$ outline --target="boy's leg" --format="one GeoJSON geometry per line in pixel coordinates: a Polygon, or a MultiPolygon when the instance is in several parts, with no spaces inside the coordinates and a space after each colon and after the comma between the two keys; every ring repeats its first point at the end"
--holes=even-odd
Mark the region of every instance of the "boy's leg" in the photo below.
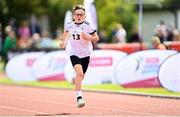
{"type": "Polygon", "coordinates": [[[76,71],[75,82],[75,89],[76,91],[80,91],[81,89],[81,83],[83,79],[84,74],[83,73],[82,66],[80,64],[76,64],[75,66],[74,64],[75,73],[76,71]]]}
{"type": "Polygon", "coordinates": [[[87,69],[89,62],[89,58],[91,57],[86,57],[81,59],[76,56],[75,57],[74,55],[70,57],[72,64],[74,68],[76,74],[74,79],[75,87],[77,98],[78,107],[83,107],[85,104],[85,102],[82,98],[81,83],[84,77],[84,75],[87,69]]]}
{"type": "Polygon", "coordinates": [[[84,76],[83,72],[82,67],[80,64],[76,64],[75,66],[74,64],[74,68],[76,72],[75,83],[75,88],[76,92],[77,100],[78,107],[81,107],[85,106],[85,102],[82,97],[81,84],[82,81],[84,76]]]}

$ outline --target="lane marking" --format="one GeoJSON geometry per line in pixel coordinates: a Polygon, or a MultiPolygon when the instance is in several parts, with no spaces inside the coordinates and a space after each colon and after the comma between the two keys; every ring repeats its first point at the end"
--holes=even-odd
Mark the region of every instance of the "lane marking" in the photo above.
{"type": "MultiPolygon", "coordinates": [[[[149,115],[153,116],[155,114],[146,113],[142,112],[130,111],[119,109],[112,109],[115,107],[112,108],[102,107],[90,105],[87,105],[89,106],[85,108],[93,109],[98,110],[96,109],[100,110],[111,111],[109,110],[120,112],[130,113],[134,114],[143,115],[149,115]]],[[[35,99],[31,100],[26,98],[18,97],[14,97],[4,96],[2,97],[18,100],[31,101],[35,102],[33,101],[44,103],[54,104],[63,105],[61,104],[65,105],[75,107],[74,105],[76,104],[69,104],[61,102],[50,101],[42,100],[36,100],[38,99],[34,100],[35,99]]]]}
{"type": "Polygon", "coordinates": [[[29,112],[35,114],[49,114],[47,113],[38,111],[26,109],[15,107],[5,106],[1,106],[0,104],[0,108],[8,109],[13,110],[20,111],[29,112]]]}

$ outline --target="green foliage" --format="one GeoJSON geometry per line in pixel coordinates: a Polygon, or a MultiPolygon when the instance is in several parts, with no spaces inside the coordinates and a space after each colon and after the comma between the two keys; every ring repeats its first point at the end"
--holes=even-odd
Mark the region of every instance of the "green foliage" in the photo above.
{"type": "Polygon", "coordinates": [[[49,10],[48,14],[50,19],[50,22],[51,30],[55,30],[58,27],[63,27],[64,23],[64,17],[67,10],[72,10],[73,5],[78,4],[82,4],[83,2],[83,0],[49,0],[47,1],[49,6],[48,7],[48,12],[49,10]]]}
{"type": "Polygon", "coordinates": [[[83,2],[83,0],[19,0],[21,1],[15,0],[0,0],[0,9],[1,7],[0,14],[0,22],[4,23],[3,24],[4,27],[12,17],[16,19],[18,20],[16,21],[20,21],[26,19],[27,19],[33,14],[37,15],[35,16],[48,15],[50,19],[50,25],[52,30],[57,28],[58,26],[62,26],[64,22],[64,16],[67,10],[71,10],[73,5],[78,4],[82,4],[83,2]]]}
{"type": "Polygon", "coordinates": [[[163,2],[167,4],[180,4],[180,1],[178,0],[164,0],[163,2]]]}
{"type": "MultiPolygon", "coordinates": [[[[106,30],[108,33],[109,36],[117,23],[121,23],[124,27],[129,35],[133,26],[136,24],[137,24],[137,16],[138,16],[135,10],[134,5],[135,4],[129,4],[124,0],[96,0],[95,3],[97,8],[98,14],[98,18],[99,30],[106,30]]],[[[112,41],[111,39],[110,42],[112,41]]]]}
{"type": "MultiPolygon", "coordinates": [[[[2,22],[3,26],[7,25],[7,23],[12,17],[16,19],[18,21],[20,21],[24,19],[27,19],[33,14],[37,15],[35,16],[48,15],[50,19],[50,22],[51,30],[55,30],[58,26],[62,27],[64,23],[64,16],[67,10],[71,10],[73,5],[78,4],[83,4],[83,0],[18,0],[0,0],[0,9],[1,7],[0,14],[0,22],[2,22]]],[[[97,8],[98,20],[98,24],[99,30],[104,30],[108,32],[108,35],[110,35],[115,26],[116,23],[121,23],[127,31],[127,34],[130,35],[133,26],[138,24],[138,14],[136,10],[135,11],[135,7],[138,3],[138,0],[95,0],[96,10],[97,8]]],[[[180,0],[161,0],[157,1],[155,0],[149,1],[151,0],[143,0],[145,4],[146,3],[161,3],[164,5],[175,5],[177,6],[179,4],[180,0]]]]}
{"type": "Polygon", "coordinates": [[[0,22],[2,22],[3,27],[5,27],[11,18],[15,18],[18,22],[18,24],[21,20],[28,19],[31,15],[32,14],[36,14],[37,16],[40,15],[45,14],[47,11],[47,0],[19,0],[21,1],[15,0],[0,0],[0,8],[3,10],[0,10],[0,22]]]}
{"type": "Polygon", "coordinates": [[[71,0],[67,0],[62,2],[62,0],[48,0],[48,6],[49,4],[48,9],[48,15],[50,19],[50,26],[51,30],[55,30],[56,28],[60,26],[60,27],[63,26],[64,21],[64,17],[67,10],[71,10],[73,3],[73,1],[71,0]]]}
{"type": "MultiPolygon", "coordinates": [[[[64,23],[64,16],[67,10],[71,10],[73,5],[78,4],[83,4],[83,0],[20,0],[22,1],[14,0],[0,0],[0,6],[2,10],[0,12],[0,18],[1,16],[0,22],[2,22],[5,26],[7,23],[12,17],[20,21],[24,19],[27,19],[33,14],[37,15],[35,16],[48,15],[50,20],[50,25],[51,31],[55,30],[58,27],[62,27],[64,23]]],[[[95,0],[95,4],[97,9],[99,30],[105,29],[109,35],[114,28],[116,23],[120,23],[124,26],[128,33],[131,32],[133,25],[137,23],[137,14],[135,13],[134,6],[133,4],[129,4],[124,0],[95,0]]]]}
{"type": "Polygon", "coordinates": [[[23,0],[19,1],[15,0],[6,0],[4,1],[6,5],[5,5],[3,9],[7,9],[5,13],[4,11],[4,15],[6,15],[8,17],[13,17],[13,16],[19,19],[21,19],[25,18],[33,13],[38,14],[40,14],[45,13],[46,9],[45,8],[45,4],[47,0],[30,0],[32,1],[27,0],[23,0]]]}

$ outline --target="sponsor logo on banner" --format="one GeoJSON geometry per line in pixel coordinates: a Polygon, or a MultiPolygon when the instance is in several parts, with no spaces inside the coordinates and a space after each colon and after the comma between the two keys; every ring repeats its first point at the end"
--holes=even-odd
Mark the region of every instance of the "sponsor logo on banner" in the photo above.
{"type": "Polygon", "coordinates": [[[90,67],[99,67],[97,66],[101,67],[108,66],[112,66],[113,62],[112,64],[113,60],[113,58],[111,57],[93,57],[95,58],[91,58],[90,63],[90,67]]]}
{"type": "Polygon", "coordinates": [[[170,57],[164,62],[160,68],[159,73],[159,80],[162,86],[168,90],[176,92],[180,92],[180,53],[176,54],[170,57]]]}
{"type": "Polygon", "coordinates": [[[36,60],[36,58],[26,58],[28,59],[24,62],[26,62],[26,66],[28,67],[32,67],[33,64],[36,60]]]}
{"type": "Polygon", "coordinates": [[[174,54],[178,52],[177,51],[169,50],[144,50],[146,51],[141,51],[133,53],[124,58],[117,66],[115,70],[115,76],[119,84],[125,87],[159,87],[160,85],[158,79],[158,73],[160,66],[165,59],[174,54]]]}
{"type": "Polygon", "coordinates": [[[144,58],[145,60],[142,70],[142,74],[150,74],[153,73],[151,74],[157,73],[158,70],[160,65],[160,62],[158,57],[152,57],[154,58],[150,57],[146,57],[148,58],[144,58]]]}

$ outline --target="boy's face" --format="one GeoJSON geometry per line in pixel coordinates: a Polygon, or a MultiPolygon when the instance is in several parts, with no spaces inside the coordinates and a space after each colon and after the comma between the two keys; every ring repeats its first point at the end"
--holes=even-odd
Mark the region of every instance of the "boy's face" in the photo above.
{"type": "Polygon", "coordinates": [[[73,16],[75,23],[82,23],[85,19],[85,11],[81,9],[78,9],[77,11],[76,9],[73,15],[73,16]]]}

